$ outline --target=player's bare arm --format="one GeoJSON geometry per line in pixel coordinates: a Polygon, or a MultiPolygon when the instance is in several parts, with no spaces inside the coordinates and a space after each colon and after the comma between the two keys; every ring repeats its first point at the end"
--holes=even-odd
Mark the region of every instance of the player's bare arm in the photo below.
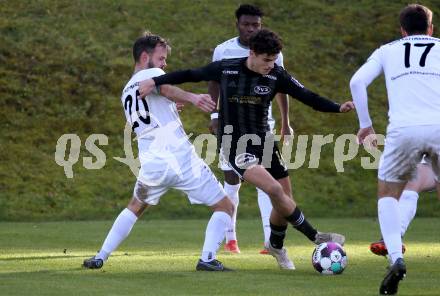
{"type": "Polygon", "coordinates": [[[289,136],[293,135],[293,130],[290,126],[289,111],[289,104],[287,95],[282,93],[278,93],[275,98],[279,107],[280,111],[281,119],[281,126],[280,133],[282,137],[282,140],[285,136],[289,136]]]}
{"type": "Polygon", "coordinates": [[[162,95],[177,102],[189,102],[201,110],[205,112],[210,112],[214,110],[217,104],[210,98],[212,97],[208,94],[196,94],[189,92],[183,90],[177,87],[170,85],[163,85],[159,87],[162,95]]]}

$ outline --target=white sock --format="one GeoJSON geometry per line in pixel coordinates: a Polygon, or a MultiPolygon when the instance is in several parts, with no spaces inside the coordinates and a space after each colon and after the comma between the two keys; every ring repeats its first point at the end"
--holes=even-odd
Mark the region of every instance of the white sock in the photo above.
{"type": "Polygon", "coordinates": [[[226,241],[237,240],[236,231],[236,222],[237,212],[239,201],[239,194],[238,194],[241,184],[241,183],[235,185],[231,185],[225,182],[224,183],[224,189],[227,195],[230,199],[232,202],[234,206],[234,213],[233,211],[231,226],[226,229],[226,241]]]}
{"type": "Polygon", "coordinates": [[[399,206],[401,222],[401,236],[403,237],[409,225],[413,219],[416,213],[419,194],[415,191],[408,190],[404,190],[400,198],[399,202],[399,206]]]}
{"type": "Polygon", "coordinates": [[[387,248],[392,264],[399,258],[403,258],[402,249],[402,242],[400,230],[400,222],[399,205],[397,199],[390,197],[383,197],[378,200],[378,216],[383,239],[387,248]]]}
{"type": "Polygon", "coordinates": [[[137,220],[137,216],[133,212],[126,208],[119,215],[116,219],[103,244],[101,249],[95,257],[103,260],[107,260],[110,255],[121,243],[129,234],[133,226],[137,220]]]}
{"type": "Polygon", "coordinates": [[[270,235],[271,233],[270,222],[269,222],[272,209],[272,204],[269,196],[262,190],[258,188],[257,187],[258,199],[258,203],[261,215],[263,229],[264,235],[264,243],[269,242],[270,235]]]}
{"type": "Polygon", "coordinates": [[[202,261],[207,262],[214,260],[217,252],[224,239],[225,235],[224,228],[230,227],[231,221],[231,217],[227,213],[219,211],[214,212],[209,221],[206,230],[204,243],[201,257],[202,261]]]}

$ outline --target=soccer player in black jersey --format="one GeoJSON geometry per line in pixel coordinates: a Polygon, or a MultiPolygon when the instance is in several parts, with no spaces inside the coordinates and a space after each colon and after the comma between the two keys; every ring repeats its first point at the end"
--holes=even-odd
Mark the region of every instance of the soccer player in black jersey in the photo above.
{"type": "Polygon", "coordinates": [[[273,207],[270,220],[271,228],[270,241],[266,247],[269,253],[274,256],[282,269],[295,269],[293,262],[288,258],[286,250],[283,245],[288,222],[312,241],[317,244],[328,241],[334,241],[344,245],[345,237],[339,234],[318,232],[305,218],[303,214],[293,199],[290,180],[287,170],[282,161],[278,148],[270,136],[267,118],[269,104],[277,93],[285,93],[318,111],[338,113],[351,111],[355,107],[351,101],[345,103],[341,105],[333,102],[307,89],[302,85],[284,69],[276,65],[275,61],[282,48],[281,39],[273,32],[263,28],[252,36],[249,43],[250,51],[250,57],[217,61],[200,68],[173,72],[141,82],[140,89],[141,96],[145,96],[152,91],[154,87],[165,84],[180,84],[186,82],[217,81],[220,85],[218,140],[221,154],[240,177],[265,191],[270,196],[273,207]]]}
{"type": "MultiPolygon", "coordinates": [[[[264,13],[257,6],[246,4],[241,4],[235,12],[236,20],[236,27],[238,32],[238,36],[225,41],[217,46],[213,53],[213,61],[217,61],[225,59],[249,57],[249,41],[252,34],[261,29],[264,13]]],[[[219,165],[224,174],[224,189],[228,196],[234,204],[231,227],[226,229],[226,237],[224,250],[231,253],[240,253],[236,231],[236,221],[239,202],[239,192],[241,185],[240,179],[225,161],[221,161],[219,165]]],[[[272,208],[270,197],[262,190],[256,187],[258,204],[261,216],[264,236],[264,241],[263,246],[268,243],[271,231],[269,221],[272,208]]],[[[290,126],[289,117],[289,108],[287,95],[279,93],[274,97],[279,108],[281,121],[277,128],[278,133],[281,137],[293,135],[293,131],[290,126]]],[[[217,103],[220,93],[219,82],[209,81],[208,86],[208,93],[217,103]]],[[[218,120],[218,111],[216,107],[215,112],[211,113],[211,120],[209,128],[212,133],[217,134],[218,120]]],[[[269,106],[268,115],[268,123],[271,132],[275,134],[275,120],[272,114],[272,106],[269,106]]],[[[282,51],[280,52],[275,63],[280,66],[284,67],[282,51]]],[[[258,253],[263,254],[268,254],[267,250],[264,248],[258,253]]]]}

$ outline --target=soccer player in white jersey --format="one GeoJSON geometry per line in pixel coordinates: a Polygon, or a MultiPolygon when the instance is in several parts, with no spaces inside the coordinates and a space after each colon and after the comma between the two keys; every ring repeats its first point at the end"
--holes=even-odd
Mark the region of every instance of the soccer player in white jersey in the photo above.
{"type": "Polygon", "coordinates": [[[406,267],[403,257],[401,231],[401,216],[398,200],[407,182],[415,177],[416,169],[423,156],[431,163],[439,190],[440,157],[440,39],[433,38],[432,12],[426,7],[416,4],[410,4],[400,12],[400,25],[403,38],[382,46],[373,53],[367,61],[354,75],[351,80],[350,85],[360,123],[360,129],[358,133],[359,142],[369,142],[370,138],[366,138],[375,134],[368,111],[367,86],[383,72],[385,76],[389,105],[389,123],[384,151],[381,157],[378,173],[378,215],[381,232],[390,257],[391,265],[380,286],[380,294],[396,294],[399,283],[406,275],[406,267]]]}
{"type": "MultiPolygon", "coordinates": [[[[247,4],[241,4],[235,12],[236,20],[236,25],[239,35],[220,44],[215,48],[212,60],[213,62],[225,59],[240,58],[249,56],[249,40],[251,35],[256,31],[261,29],[263,13],[258,7],[247,4]]],[[[226,230],[226,243],[224,247],[226,251],[233,253],[241,253],[237,243],[236,226],[237,209],[239,204],[239,190],[241,185],[240,179],[228,165],[222,160],[220,164],[225,177],[224,188],[227,194],[231,199],[234,205],[234,212],[232,218],[232,227],[226,230]]],[[[271,231],[269,222],[272,206],[269,196],[261,189],[257,188],[258,200],[261,215],[264,237],[264,246],[268,243],[271,231]]],[[[282,136],[293,134],[289,124],[288,103],[287,95],[278,93],[276,97],[277,102],[280,108],[282,123],[280,132],[282,136]]],[[[219,88],[218,83],[211,81],[208,85],[208,91],[212,98],[218,98],[219,94],[219,88]]],[[[211,119],[210,128],[211,132],[216,133],[218,113],[217,111],[211,114],[211,119]]],[[[275,126],[275,121],[272,115],[272,104],[269,108],[268,121],[272,134],[275,126]]],[[[275,63],[280,66],[284,67],[283,62],[283,54],[280,52],[275,63]]],[[[267,254],[267,250],[264,247],[259,254],[267,254]]]]}
{"type": "Polygon", "coordinates": [[[190,102],[203,111],[210,112],[215,108],[215,102],[207,95],[197,95],[186,92],[176,87],[162,87],[156,93],[141,99],[138,90],[140,81],[164,74],[163,69],[166,65],[167,54],[170,48],[166,41],[159,36],[148,34],[136,40],[133,47],[133,55],[135,62],[135,69],[132,77],[123,89],[121,98],[127,121],[137,136],[141,167],[133,193],[133,197],[126,208],[117,217],[98,254],[91,258],[84,261],[83,266],[87,268],[101,268],[110,255],[128,235],[137,220],[148,207],[158,204],[161,196],[170,188],[178,189],[186,193],[190,202],[194,204],[205,204],[213,210],[213,214],[207,226],[204,244],[201,257],[195,270],[208,271],[230,271],[220,261],[216,260],[216,253],[224,238],[225,234],[224,229],[230,226],[233,206],[222,187],[206,164],[198,157],[183,128],[174,102],[169,99],[190,102]]]}

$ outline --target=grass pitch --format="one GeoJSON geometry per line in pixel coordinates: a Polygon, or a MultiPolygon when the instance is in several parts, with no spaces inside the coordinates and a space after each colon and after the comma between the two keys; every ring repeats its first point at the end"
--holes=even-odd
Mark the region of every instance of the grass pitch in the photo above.
{"type": "MultiPolygon", "coordinates": [[[[239,243],[242,253],[238,255],[229,255],[221,251],[218,257],[226,265],[238,271],[230,273],[218,273],[196,272],[195,267],[202,245],[207,220],[148,220],[142,219],[135,226],[129,237],[110,258],[101,270],[86,270],[80,267],[83,259],[92,256],[99,248],[113,221],[85,222],[12,223],[0,223],[0,295],[339,295],[377,295],[380,282],[385,272],[386,260],[370,254],[368,244],[379,237],[377,222],[373,219],[310,219],[323,231],[337,231],[347,234],[346,249],[349,261],[347,269],[340,276],[322,276],[315,272],[311,264],[313,245],[293,229],[289,229],[286,245],[297,269],[291,272],[279,270],[273,257],[257,254],[262,246],[262,233],[260,220],[239,220],[238,229],[239,243]]],[[[415,219],[405,239],[407,249],[406,260],[409,274],[400,286],[399,295],[439,295],[438,285],[440,258],[440,238],[436,219],[415,219]]]]}
{"type": "MultiPolygon", "coordinates": [[[[132,43],[145,29],[168,38],[173,48],[166,71],[202,66],[210,62],[216,45],[236,35],[234,11],[243,0],[123,0],[75,0],[0,0],[0,221],[43,221],[112,219],[131,197],[135,179],[129,168],[113,157],[125,157],[123,138],[125,119],[120,99],[121,91],[133,72],[132,43]],[[54,155],[58,139],[65,133],[78,134],[82,143],[78,161],[73,166],[74,179],[66,178],[63,168],[55,162],[54,155]],[[106,134],[109,145],[98,145],[106,156],[105,166],[99,170],[87,170],[83,164],[83,157],[94,157],[85,147],[85,141],[92,134],[106,134]]],[[[399,11],[409,2],[420,2],[434,10],[433,23],[439,28],[440,0],[407,1],[401,0],[273,0],[269,1],[255,0],[250,2],[259,6],[265,13],[263,24],[281,35],[285,45],[283,49],[285,66],[305,87],[341,103],[350,98],[349,83],[351,77],[378,46],[400,37],[398,22],[399,11]]],[[[343,115],[332,115],[318,112],[295,100],[290,100],[290,118],[297,140],[299,135],[309,136],[303,167],[291,172],[295,198],[305,213],[319,217],[364,217],[374,215],[376,208],[377,174],[375,170],[363,170],[360,157],[369,157],[362,147],[357,157],[344,163],[344,173],[335,172],[334,142],[323,145],[319,168],[309,170],[312,135],[339,135],[357,133],[358,123],[355,112],[343,115]]],[[[383,78],[378,78],[369,88],[369,106],[376,133],[384,133],[387,124],[386,91],[383,78]]],[[[186,198],[175,191],[167,193],[171,206],[161,206],[151,214],[164,219],[179,217],[206,218],[206,212],[188,208],[186,198]]],[[[197,111],[195,107],[187,106],[180,115],[186,131],[196,135],[208,133],[209,115],[197,111]]],[[[244,185],[240,191],[240,214],[251,219],[257,211],[254,187],[244,185]]],[[[419,204],[419,215],[427,217],[439,217],[440,203],[421,198],[419,204]]],[[[201,93],[208,91],[205,83],[182,85],[184,89],[201,93]]],[[[273,112],[279,129],[279,113],[275,102],[273,112]]],[[[298,147],[294,141],[292,157],[298,147]]],[[[440,30],[435,29],[434,34],[438,39],[440,30]]],[[[217,177],[223,174],[217,169],[217,177]]]]}

